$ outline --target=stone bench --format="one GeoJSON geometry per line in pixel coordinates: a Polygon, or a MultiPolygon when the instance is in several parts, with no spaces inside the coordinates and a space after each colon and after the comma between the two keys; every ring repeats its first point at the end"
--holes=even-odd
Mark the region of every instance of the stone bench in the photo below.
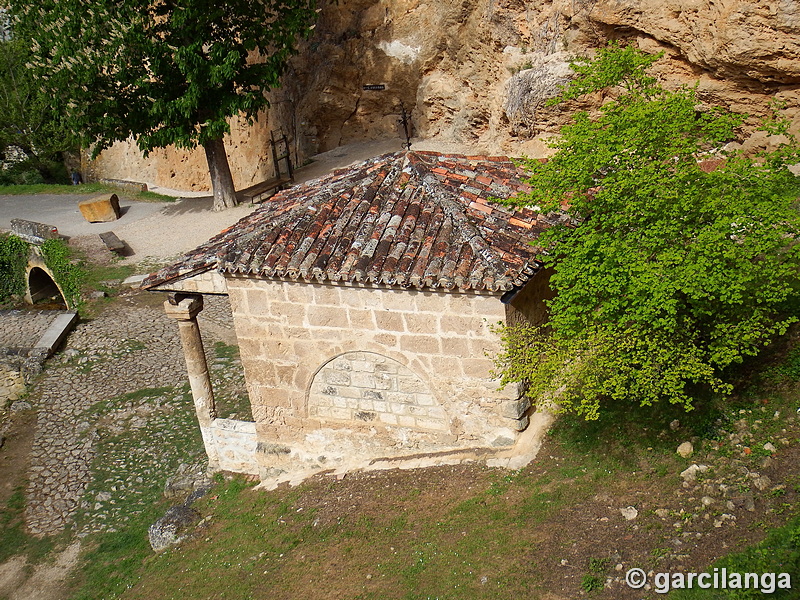
{"type": "Polygon", "coordinates": [[[107,232],[99,234],[99,236],[109,250],[117,253],[121,255],[125,252],[126,244],[121,240],[118,237],[114,232],[107,232]]]}

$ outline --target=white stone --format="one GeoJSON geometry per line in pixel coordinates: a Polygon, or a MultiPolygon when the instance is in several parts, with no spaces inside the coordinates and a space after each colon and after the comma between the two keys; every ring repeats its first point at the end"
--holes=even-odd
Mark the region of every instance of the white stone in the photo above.
{"type": "Polygon", "coordinates": [[[684,458],[690,458],[694,451],[692,443],[687,441],[679,445],[677,449],[677,453],[684,458]]]}
{"type": "Polygon", "coordinates": [[[383,41],[378,44],[378,48],[382,50],[386,55],[399,60],[405,64],[412,64],[419,56],[421,48],[418,46],[412,46],[397,40],[389,42],[383,41]]]}

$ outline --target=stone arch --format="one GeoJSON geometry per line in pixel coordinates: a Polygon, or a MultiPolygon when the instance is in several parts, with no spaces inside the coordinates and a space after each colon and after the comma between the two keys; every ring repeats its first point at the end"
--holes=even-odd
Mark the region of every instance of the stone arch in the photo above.
{"type": "Polygon", "coordinates": [[[26,290],[25,301],[30,304],[34,304],[39,301],[50,298],[57,298],[65,306],[69,306],[61,289],[56,282],[52,274],[46,266],[37,264],[29,264],[27,269],[26,278],[26,290]]]}
{"type": "Polygon", "coordinates": [[[427,384],[407,367],[393,359],[374,352],[357,351],[343,353],[323,363],[313,376],[307,398],[308,416],[325,421],[343,422],[404,427],[428,431],[449,431],[449,423],[446,413],[427,384]]]}

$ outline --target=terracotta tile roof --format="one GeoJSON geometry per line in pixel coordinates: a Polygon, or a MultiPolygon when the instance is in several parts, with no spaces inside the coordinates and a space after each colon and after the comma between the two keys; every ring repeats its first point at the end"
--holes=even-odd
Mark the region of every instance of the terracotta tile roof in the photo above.
{"type": "Polygon", "coordinates": [[[176,262],[147,278],[141,287],[151,288],[214,268],[224,273],[274,279],[300,280],[310,282],[339,282],[422,288],[505,291],[524,284],[542,265],[536,256],[542,252],[531,244],[551,222],[545,216],[529,208],[517,210],[492,202],[491,198],[508,198],[528,188],[521,182],[526,174],[505,157],[466,156],[410,151],[380,156],[284,191],[273,197],[268,203],[176,262]]]}

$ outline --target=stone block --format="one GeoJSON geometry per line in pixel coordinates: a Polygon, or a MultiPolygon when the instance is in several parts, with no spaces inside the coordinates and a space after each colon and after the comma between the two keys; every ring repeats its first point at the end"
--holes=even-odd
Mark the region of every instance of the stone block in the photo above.
{"type": "Polygon", "coordinates": [[[447,305],[447,314],[453,314],[470,315],[474,313],[476,297],[469,294],[448,294],[446,299],[447,305]]]}
{"type": "MultiPolygon", "coordinates": [[[[313,294],[312,287],[307,284],[301,283],[297,283],[283,282],[283,294],[288,302],[300,304],[313,304],[313,294]]],[[[276,296],[280,297],[280,295],[276,292],[276,296]]]]}
{"type": "Polygon", "coordinates": [[[111,222],[119,219],[121,215],[118,196],[115,194],[98,196],[90,199],[79,201],[78,206],[81,213],[86,220],[91,223],[104,222],[111,222]]]}
{"type": "Polygon", "coordinates": [[[269,306],[270,314],[275,318],[288,325],[299,326],[303,325],[306,315],[306,310],[305,305],[285,302],[272,301],[269,306]]]}
{"type": "Polygon", "coordinates": [[[318,305],[336,306],[336,307],[340,306],[340,301],[339,288],[328,285],[314,285],[313,288],[314,303],[318,305]]]}
{"type": "Polygon", "coordinates": [[[353,386],[371,389],[376,388],[376,378],[370,373],[361,372],[355,371],[352,375],[351,381],[353,386]]]}
{"type": "Polygon", "coordinates": [[[491,372],[494,367],[494,363],[488,359],[466,359],[462,361],[462,366],[465,374],[471,377],[482,378],[491,378],[491,372]]]}
{"type": "Polygon", "coordinates": [[[331,418],[342,420],[349,420],[352,418],[352,414],[351,410],[344,408],[331,408],[331,418]]]}
{"type": "Polygon", "coordinates": [[[435,398],[429,394],[416,394],[416,403],[421,406],[435,406],[436,402],[435,398]]]}
{"type": "Polygon", "coordinates": [[[423,334],[427,334],[438,331],[438,323],[439,317],[436,315],[427,315],[407,313],[403,315],[407,330],[412,333],[423,334]]]}
{"type": "Polygon", "coordinates": [[[470,346],[467,339],[463,337],[452,337],[448,336],[443,338],[441,341],[442,349],[443,354],[451,356],[467,358],[474,355],[470,350],[470,346]]]}
{"type": "Polygon", "coordinates": [[[440,318],[440,331],[443,333],[454,333],[465,336],[469,333],[477,331],[479,328],[479,324],[474,319],[456,316],[445,315],[440,318]]]}
{"type": "Polygon", "coordinates": [[[416,419],[416,424],[418,428],[436,430],[442,430],[446,431],[448,429],[445,421],[436,419],[428,418],[420,418],[422,417],[416,419]]]}
{"type": "Polygon", "coordinates": [[[379,416],[380,421],[385,424],[390,425],[397,425],[397,418],[395,415],[388,413],[381,413],[379,416]]]}
{"type": "Polygon", "coordinates": [[[408,377],[398,377],[398,391],[410,393],[428,393],[428,388],[423,382],[416,378],[408,377]]]}
{"type": "Polygon", "coordinates": [[[391,334],[385,333],[380,333],[374,336],[375,342],[384,346],[390,348],[396,347],[397,343],[397,336],[391,334]]]}
{"type": "Polygon", "coordinates": [[[350,307],[347,311],[348,320],[351,328],[356,329],[365,329],[372,330],[375,326],[372,311],[355,309],[350,307]]]}
{"type": "Polygon", "coordinates": [[[415,307],[417,312],[428,312],[440,314],[446,312],[446,303],[444,294],[430,292],[429,291],[415,293],[413,297],[415,307]]]}
{"type": "Polygon", "coordinates": [[[414,336],[408,335],[402,337],[400,341],[401,350],[421,354],[427,354],[438,355],[441,351],[440,342],[438,338],[433,336],[419,335],[414,336]]]}
{"type": "Polygon", "coordinates": [[[338,385],[344,385],[349,386],[351,383],[350,373],[343,371],[338,371],[326,368],[324,370],[324,381],[329,384],[338,385]]]}
{"type": "Polygon", "coordinates": [[[384,331],[392,331],[401,332],[405,331],[404,321],[401,314],[387,311],[376,311],[374,316],[377,328],[384,331]]]}
{"type": "Polygon", "coordinates": [[[465,374],[471,377],[474,375],[467,373],[461,358],[440,357],[440,356],[433,355],[429,357],[429,365],[432,372],[436,373],[438,379],[442,379],[446,377],[452,378],[455,377],[461,377],[465,374]]]}
{"type": "Polygon", "coordinates": [[[503,402],[500,406],[500,413],[502,417],[513,419],[520,419],[531,406],[530,398],[522,397],[511,401],[503,402]]]}
{"type": "Polygon", "coordinates": [[[36,244],[40,244],[49,239],[55,239],[59,238],[58,229],[54,226],[22,219],[11,219],[11,229],[13,234],[28,242],[36,244]]]}
{"type": "Polygon", "coordinates": [[[249,289],[245,291],[246,303],[251,316],[263,316],[269,314],[269,308],[270,298],[266,290],[260,289],[249,289]]]}
{"type": "Polygon", "coordinates": [[[530,425],[530,420],[529,416],[525,415],[520,419],[515,421],[513,427],[516,431],[524,431],[530,425]]]}
{"type": "Polygon", "coordinates": [[[352,369],[356,371],[371,373],[375,371],[376,362],[368,360],[356,360],[352,362],[352,369]]]}
{"type": "Polygon", "coordinates": [[[398,425],[406,427],[412,427],[412,428],[416,427],[416,419],[411,416],[398,416],[398,425]]]}

